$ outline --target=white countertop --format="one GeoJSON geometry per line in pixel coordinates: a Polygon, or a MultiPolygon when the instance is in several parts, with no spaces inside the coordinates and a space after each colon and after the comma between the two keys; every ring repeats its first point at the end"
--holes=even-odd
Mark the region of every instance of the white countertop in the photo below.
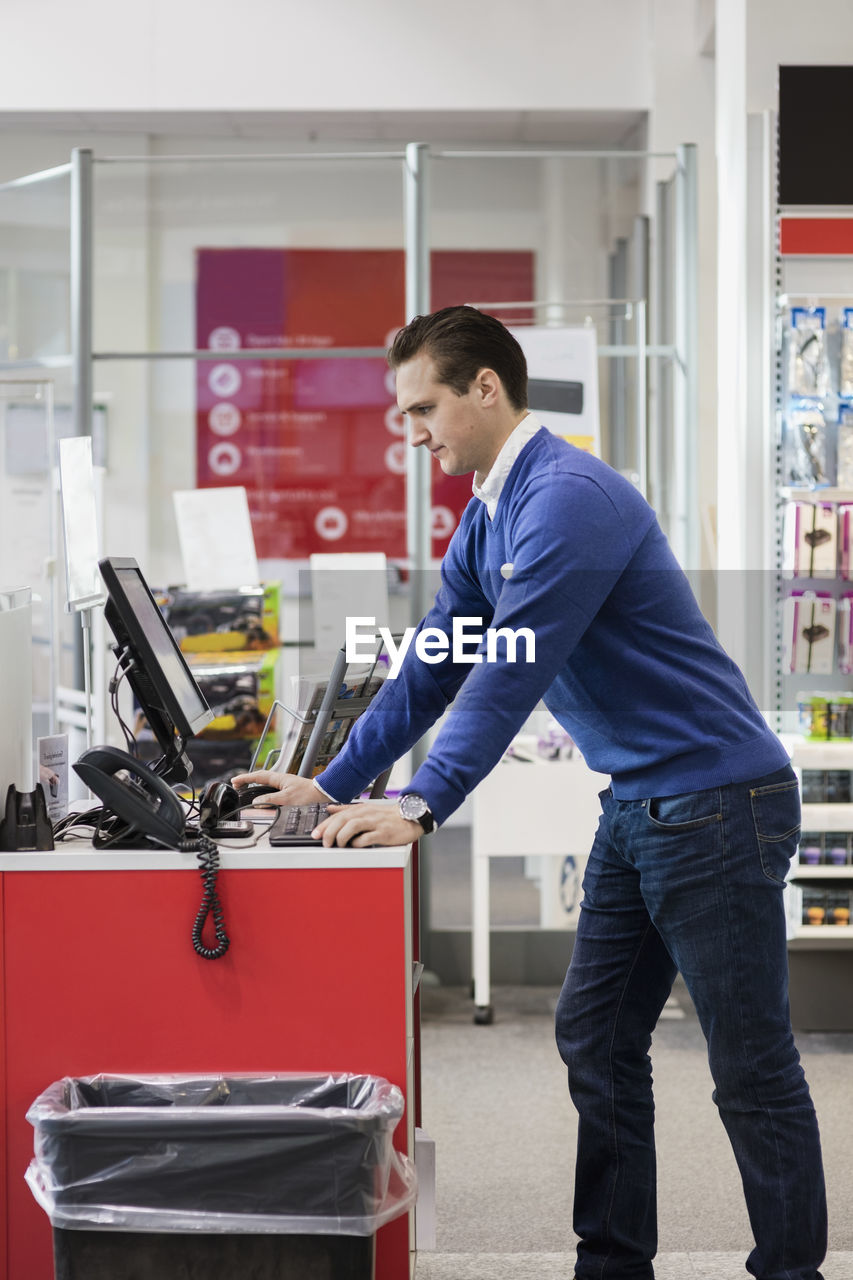
{"type": "MultiPolygon", "coordinates": [[[[361,868],[384,869],[402,868],[408,865],[411,855],[411,845],[379,848],[326,849],[316,844],[296,847],[269,847],[264,833],[255,845],[248,841],[217,842],[221,869],[231,871],[237,869],[318,869],[327,870],[361,868]]],[[[28,851],[0,853],[0,873],[24,871],[161,870],[186,870],[198,873],[199,865],[196,854],[148,847],[96,850],[84,839],[61,841],[53,851],[28,851]]]]}
{"type": "MultiPolygon", "coordinates": [[[[63,842],[55,851],[0,853],[0,873],[26,871],[159,870],[189,870],[198,873],[199,864],[195,854],[164,850],[131,849],[108,851],[95,851],[84,842],[74,843],[63,842]]],[[[363,849],[321,849],[317,847],[279,848],[259,847],[239,850],[234,846],[220,845],[220,866],[223,870],[248,869],[384,869],[402,868],[408,865],[411,855],[411,846],[363,849]]]]}

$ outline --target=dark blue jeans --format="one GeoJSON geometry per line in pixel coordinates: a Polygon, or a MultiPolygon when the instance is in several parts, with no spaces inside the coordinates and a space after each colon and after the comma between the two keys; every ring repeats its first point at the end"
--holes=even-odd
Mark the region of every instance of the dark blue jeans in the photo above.
{"type": "Polygon", "coordinates": [[[740,1169],[755,1246],[745,1266],[758,1280],[818,1280],[826,1248],[826,1204],[817,1120],[791,1031],[787,989],[787,955],[782,889],[799,834],[799,790],[789,767],[756,781],[666,798],[619,802],[608,790],[601,795],[603,813],[588,864],[576,944],[557,1009],[557,1044],[568,1069],[570,1093],[579,1115],[573,1228],[580,1239],[576,1271],[581,1280],[651,1280],[657,1244],[656,1177],[650,1049],[652,1033],[678,970],[684,977],[707,1041],[716,1103],[740,1169]]]}

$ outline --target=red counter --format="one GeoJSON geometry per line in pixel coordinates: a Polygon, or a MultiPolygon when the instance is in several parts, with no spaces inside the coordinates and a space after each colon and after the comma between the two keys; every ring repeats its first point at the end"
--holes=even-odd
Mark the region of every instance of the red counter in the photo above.
{"type": "MultiPolygon", "coordinates": [[[[401,1088],[407,1111],[395,1134],[395,1145],[413,1159],[418,1031],[413,977],[417,952],[413,922],[413,857],[410,848],[363,850],[268,850],[223,852],[219,887],[232,947],[222,960],[203,960],[193,952],[190,933],[202,893],[195,855],[166,852],[73,852],[0,854],[0,906],[3,928],[0,974],[4,1013],[0,1025],[0,1139],[0,1194],[3,1198],[0,1244],[6,1280],[48,1280],[53,1275],[50,1225],[23,1178],[33,1150],[33,1130],[24,1117],[29,1105],[48,1084],[63,1077],[103,1073],[362,1072],[383,1076],[401,1088]]],[[[376,1280],[409,1280],[414,1260],[411,1214],[389,1224],[378,1232],[376,1280]]]]}

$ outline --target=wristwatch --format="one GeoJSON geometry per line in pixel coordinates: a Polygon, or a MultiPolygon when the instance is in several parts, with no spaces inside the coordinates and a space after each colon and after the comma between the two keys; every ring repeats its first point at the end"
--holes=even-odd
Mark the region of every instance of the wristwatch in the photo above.
{"type": "Polygon", "coordinates": [[[418,822],[421,826],[425,834],[429,834],[435,828],[435,819],[424,797],[416,793],[407,793],[400,796],[398,802],[400,812],[402,817],[408,820],[418,822]]]}

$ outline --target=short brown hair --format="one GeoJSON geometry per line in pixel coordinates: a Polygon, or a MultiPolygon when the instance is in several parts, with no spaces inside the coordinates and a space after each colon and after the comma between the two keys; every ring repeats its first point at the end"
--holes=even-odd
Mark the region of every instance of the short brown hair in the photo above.
{"type": "Polygon", "coordinates": [[[435,364],[439,382],[448,385],[459,396],[466,394],[479,371],[484,368],[491,368],[499,377],[512,407],[519,411],[527,407],[527,364],[521,345],[497,318],[466,305],[443,308],[431,314],[416,317],[398,332],[387,354],[388,364],[393,370],[422,353],[429,355],[435,364]]]}

